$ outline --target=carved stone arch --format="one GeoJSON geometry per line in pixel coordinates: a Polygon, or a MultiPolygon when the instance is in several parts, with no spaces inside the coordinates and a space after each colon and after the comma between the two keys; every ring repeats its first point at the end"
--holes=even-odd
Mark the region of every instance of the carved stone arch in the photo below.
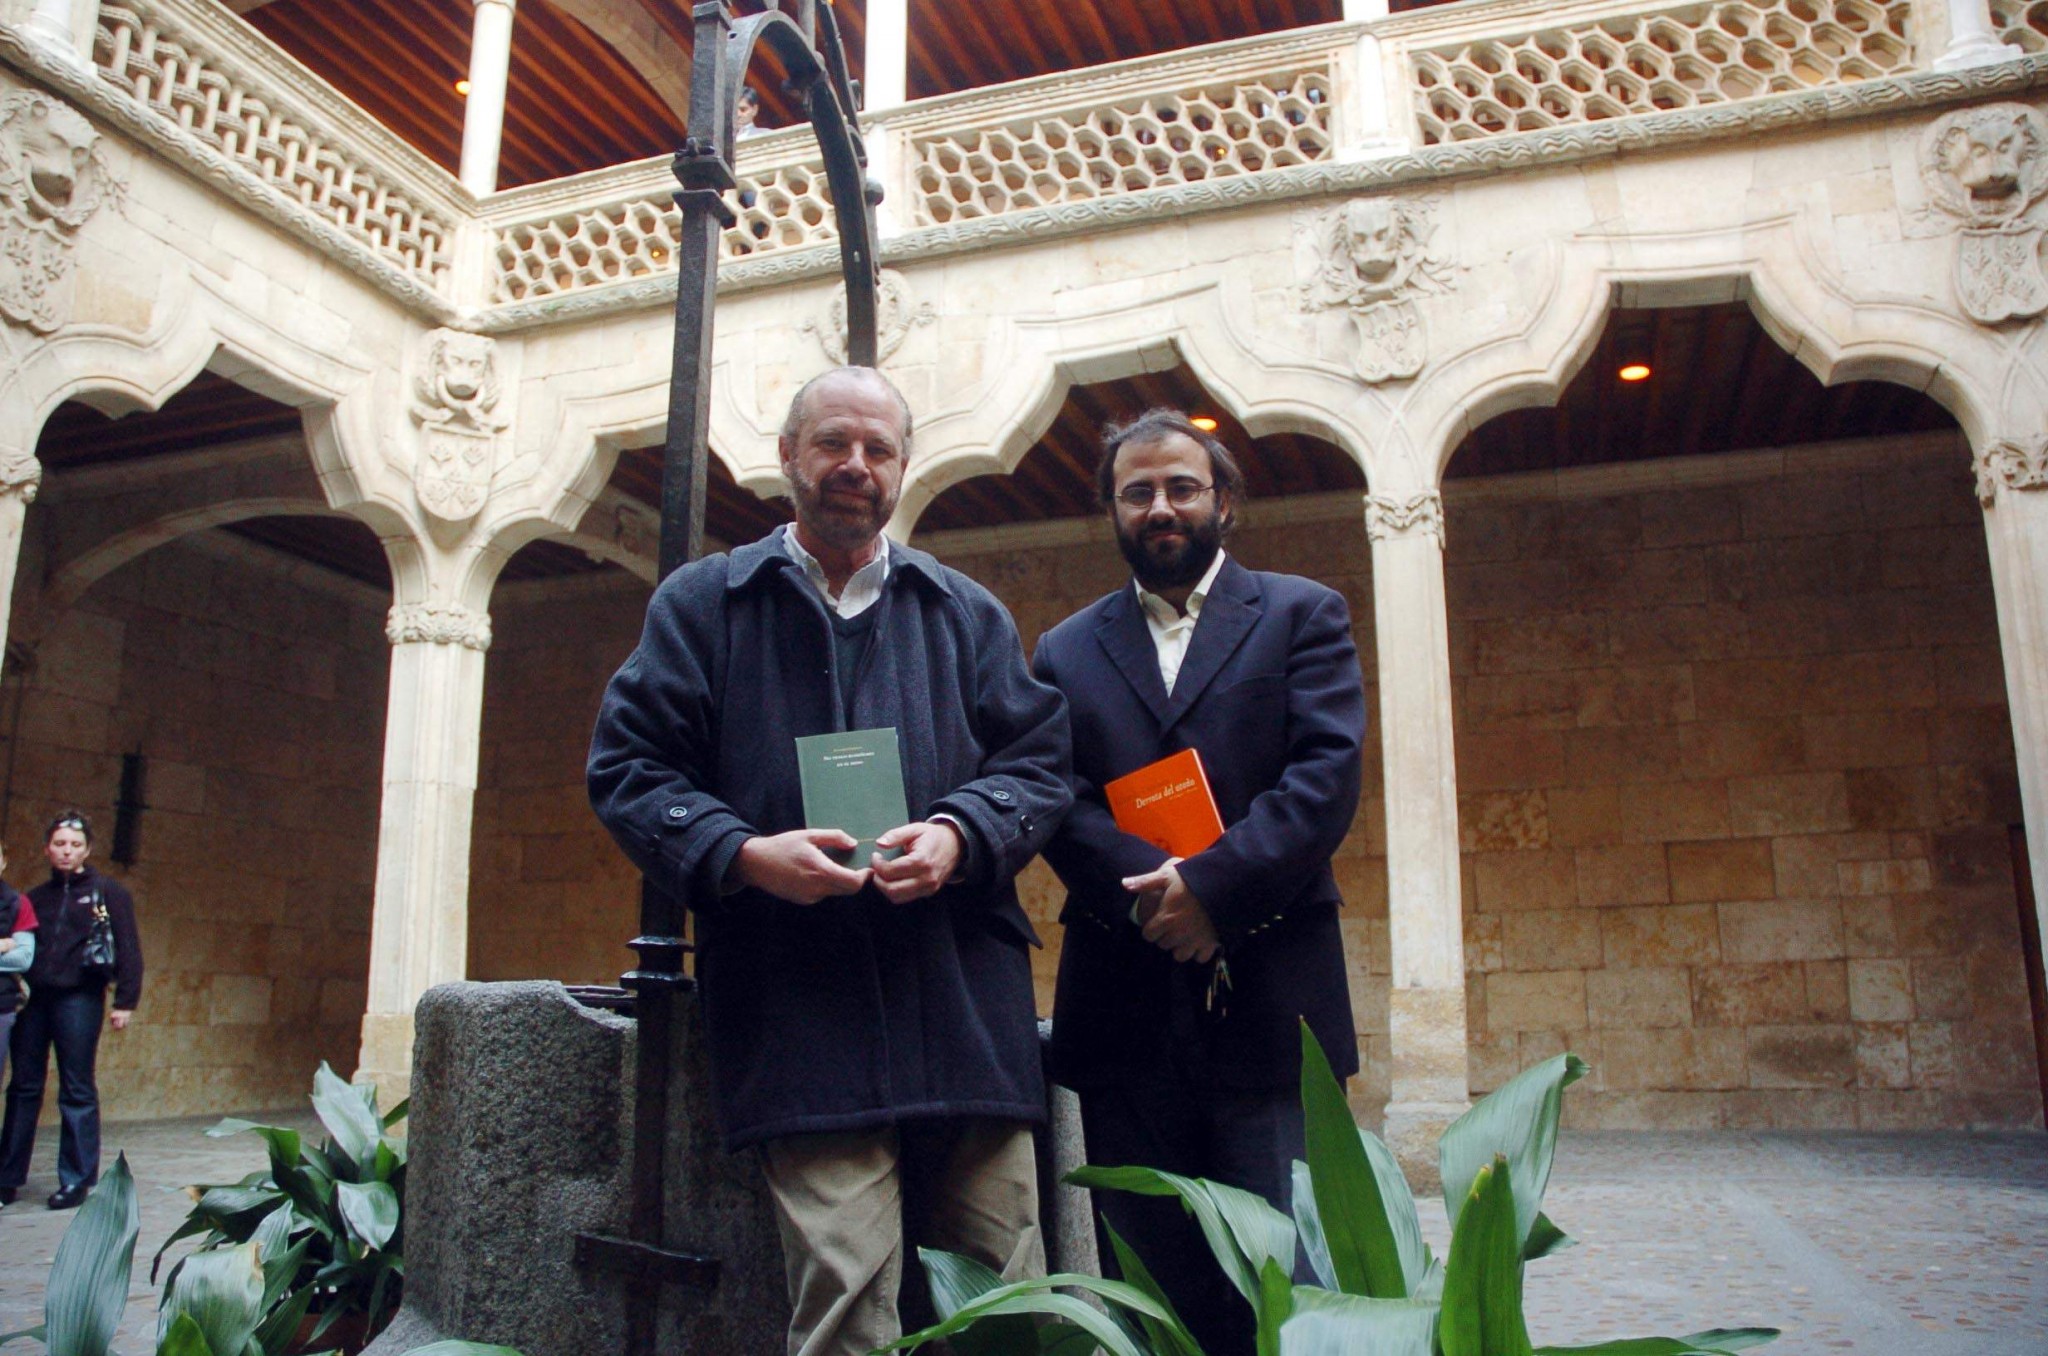
{"type": "Polygon", "coordinates": [[[277,516],[312,516],[346,518],[354,516],[328,506],[322,499],[283,498],[241,499],[174,511],[119,531],[55,565],[43,592],[38,617],[52,621],[77,602],[94,583],[153,549],[194,533],[254,518],[277,516]]]}
{"type": "Polygon", "coordinates": [[[1331,441],[1355,461],[1372,484],[1386,423],[1384,401],[1344,370],[1276,356],[1236,319],[1222,283],[1203,282],[1175,293],[1092,313],[1010,317],[999,326],[987,368],[995,377],[978,387],[958,392],[919,422],[916,449],[890,533],[906,537],[929,504],[950,486],[982,474],[1011,473],[1057,414],[1070,386],[1112,380],[1186,363],[1212,398],[1255,436],[1286,432],[1306,433],[1331,441]]]}
{"type": "Polygon", "coordinates": [[[1403,399],[1396,412],[1410,455],[1398,458],[1407,477],[1421,478],[1401,489],[1419,492],[1437,487],[1450,458],[1470,430],[1513,409],[1554,404],[1594,350],[1611,309],[1619,305],[1687,305],[1746,300],[1769,335],[1827,384],[1877,378],[1929,393],[1954,415],[1975,445],[2017,386],[2041,389],[2023,398],[2048,409],[2048,379],[2026,374],[2011,342],[1928,303],[1900,297],[1855,297],[1829,275],[1800,237],[1798,221],[1787,219],[1712,232],[1577,239],[1558,247],[1555,283],[1521,329],[1492,335],[1444,357],[1403,399]]]}
{"type": "MultiPolygon", "coordinates": [[[[467,571],[461,588],[466,598],[477,594],[485,605],[505,564],[523,547],[539,540],[562,540],[618,565],[651,584],[655,577],[654,544],[659,537],[659,504],[639,506],[608,486],[620,455],[628,449],[661,445],[666,433],[668,373],[649,369],[608,390],[560,399],[544,438],[530,450],[544,467],[557,468],[553,484],[490,517],[477,535],[481,549],[467,571]],[[645,518],[646,550],[636,550],[623,539],[621,512],[645,518]],[[608,524],[595,521],[610,513],[608,524]]],[[[782,493],[784,486],[777,466],[746,468],[726,452],[728,433],[743,417],[728,396],[726,418],[715,422],[709,451],[743,486],[765,496],[782,493]]],[[[732,385],[725,363],[715,368],[714,390],[732,385]]]]}
{"type": "Polygon", "coordinates": [[[76,399],[110,415],[157,409],[206,369],[301,411],[308,455],[329,507],[351,511],[384,537],[410,529],[408,516],[395,508],[390,494],[374,495],[368,487],[376,439],[375,365],[365,357],[320,353],[235,306],[221,285],[196,275],[157,311],[164,323],[143,335],[111,326],[75,325],[28,350],[12,371],[0,376],[0,470],[31,456],[44,423],[61,404],[76,399]]]}

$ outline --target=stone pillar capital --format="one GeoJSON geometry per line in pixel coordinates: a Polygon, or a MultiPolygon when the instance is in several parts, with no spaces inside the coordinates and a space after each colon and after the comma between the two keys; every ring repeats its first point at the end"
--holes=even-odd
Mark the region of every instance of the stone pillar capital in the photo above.
{"type": "Polygon", "coordinates": [[[29,456],[16,459],[0,460],[0,498],[14,498],[25,504],[33,502],[39,491],[43,468],[36,458],[29,456]]]}
{"type": "Polygon", "coordinates": [[[414,644],[457,645],[480,652],[488,650],[493,639],[489,614],[459,604],[447,603],[419,604],[395,604],[388,615],[386,633],[388,641],[395,646],[414,644]]]}
{"type": "Polygon", "coordinates": [[[1441,492],[1430,490],[1411,495],[1368,494],[1365,503],[1366,525],[1369,540],[1375,543],[1411,537],[1432,539],[1440,549],[1446,544],[1441,492]]]}
{"type": "Polygon", "coordinates": [[[2003,494],[2048,490],[2048,435],[2042,435],[2026,442],[2010,439],[1997,440],[1978,450],[1974,458],[1977,497],[1986,510],[1994,508],[2003,494]]]}

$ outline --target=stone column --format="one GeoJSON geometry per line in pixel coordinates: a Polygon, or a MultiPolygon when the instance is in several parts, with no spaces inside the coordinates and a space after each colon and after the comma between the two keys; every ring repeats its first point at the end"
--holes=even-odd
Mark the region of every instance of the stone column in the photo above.
{"type": "Polygon", "coordinates": [[[386,631],[393,648],[383,779],[368,991],[357,1080],[376,1083],[387,1101],[405,1095],[410,1079],[414,1005],[429,987],[465,977],[472,814],[478,767],[485,656],[492,635],[488,615],[459,605],[401,604],[393,607],[386,631]]]}
{"type": "Polygon", "coordinates": [[[459,176],[464,187],[480,197],[496,190],[507,91],[510,53],[516,0],[476,0],[468,78],[469,82],[459,176]]]}
{"type": "Polygon", "coordinates": [[[2029,850],[2034,898],[2048,936],[2048,433],[2025,440],[1996,440],[1978,451],[1975,464],[1978,496],[1984,512],[2026,834],[2029,850]]]}
{"type": "Polygon", "coordinates": [[[8,635],[27,506],[36,496],[40,483],[41,467],[34,457],[14,465],[0,465],[0,643],[4,643],[8,635]]]}
{"type": "Polygon", "coordinates": [[[1391,1097],[1386,1109],[1385,1138],[1418,1190],[1430,1189],[1437,1181],[1436,1139],[1468,1107],[1467,1040],[1458,819],[1453,746],[1451,682],[1443,566],[1444,532],[1441,495],[1429,491],[1407,496],[1372,494],[1366,499],[1366,527],[1371,542],[1387,831],[1391,965],[1390,1017],[1391,1097]]]}
{"type": "Polygon", "coordinates": [[[1933,69],[1940,71],[1949,71],[2017,59],[2025,55],[2021,48],[2000,42],[1991,26],[1987,0],[1947,0],[1949,35],[1947,46],[1933,61],[1933,69]]]}
{"type": "Polygon", "coordinates": [[[865,44],[862,85],[864,111],[873,112],[894,108],[907,100],[908,0],[869,0],[865,17],[865,44]]]}
{"type": "Polygon", "coordinates": [[[909,226],[908,204],[903,199],[899,139],[888,126],[871,123],[870,115],[890,111],[907,101],[908,0],[869,0],[865,20],[865,44],[862,89],[863,123],[869,160],[868,175],[884,187],[884,197],[876,212],[876,231],[883,238],[898,236],[909,226]]]}
{"type": "Polygon", "coordinates": [[[99,0],[35,0],[33,10],[23,25],[24,33],[46,51],[74,64],[85,65],[87,57],[81,52],[78,28],[79,10],[89,4],[96,15],[99,0]]]}
{"type": "MultiPolygon", "coordinates": [[[[1340,159],[1353,160],[1391,153],[1401,148],[1396,142],[1390,110],[1381,41],[1370,32],[1360,34],[1352,56],[1353,83],[1337,153],[1340,159]]],[[[1389,0],[1344,0],[1343,17],[1346,22],[1370,22],[1385,19],[1389,14],[1389,0]]]]}

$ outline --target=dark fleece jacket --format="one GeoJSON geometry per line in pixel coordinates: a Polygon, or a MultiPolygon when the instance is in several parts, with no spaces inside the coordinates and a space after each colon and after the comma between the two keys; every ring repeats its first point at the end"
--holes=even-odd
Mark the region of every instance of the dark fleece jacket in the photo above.
{"type": "Polygon", "coordinates": [[[1042,1119],[1044,1105],[1028,947],[1037,940],[1014,895],[1013,876],[1035,855],[1068,809],[1068,734],[1062,697],[1029,674],[1011,618],[987,590],[920,551],[896,545],[861,672],[840,675],[828,612],[777,533],[752,545],[680,568],[654,594],[640,644],[608,686],[587,766],[592,806],[628,855],[654,880],[688,900],[698,917],[697,973],[708,1035],[715,1103],[729,1148],[793,1133],[853,1129],[939,1114],[1042,1119]],[[909,906],[892,906],[873,890],[802,907],[749,888],[721,895],[726,870],[746,838],[805,826],[794,741],[799,736],[870,727],[896,727],[912,819],[946,813],[966,827],[968,876],[909,906]],[[852,684],[851,725],[840,693],[852,684]]]}
{"type": "Polygon", "coordinates": [[[74,988],[104,983],[104,977],[84,969],[83,958],[90,923],[91,901],[95,895],[107,907],[114,934],[116,957],[114,1008],[132,1011],[140,1001],[143,976],[143,959],[132,899],[123,885],[88,866],[71,875],[54,874],[28,893],[39,922],[36,953],[27,977],[32,988],[74,988]]]}

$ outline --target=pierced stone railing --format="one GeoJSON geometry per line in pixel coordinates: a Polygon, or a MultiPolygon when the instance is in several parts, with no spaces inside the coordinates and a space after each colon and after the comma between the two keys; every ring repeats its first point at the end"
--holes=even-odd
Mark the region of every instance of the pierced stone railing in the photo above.
{"type": "MultiPolygon", "coordinates": [[[[496,195],[490,205],[494,302],[528,301],[673,271],[679,226],[668,156],[496,195]]],[[[739,219],[722,236],[720,258],[733,260],[835,240],[829,186],[814,141],[804,129],[790,129],[741,144],[738,157],[739,192],[727,196],[739,219]]]]}
{"type": "MultiPolygon", "coordinates": [[[[124,0],[101,6],[93,56],[101,78],[164,122],[175,138],[196,142],[248,176],[228,175],[231,190],[261,184],[435,294],[447,296],[456,223],[463,214],[447,174],[231,14],[200,0],[124,0]]],[[[276,216],[277,202],[257,204],[276,216]]]]}
{"type": "MultiPolygon", "coordinates": [[[[1913,68],[1912,0],[1710,0],[1706,3],[1543,14],[1538,17],[1518,9],[1507,27],[1433,43],[1427,23],[1400,25],[1419,144],[1427,146],[1738,100],[1905,73],[1913,68]]],[[[1464,26],[1481,18],[1483,11],[1442,16],[1446,26],[1464,26]]]]}
{"type": "Polygon", "coordinates": [[[2048,52],[2048,0],[1990,0],[1990,15],[1992,27],[1999,39],[2030,55],[2048,52]]]}
{"type": "Polygon", "coordinates": [[[999,89],[930,101],[890,121],[906,159],[898,189],[907,191],[907,225],[936,225],[1328,160],[1337,150],[1341,68],[1357,34],[1337,25],[1206,47],[1198,59],[1185,52],[1019,82],[999,89]]]}

